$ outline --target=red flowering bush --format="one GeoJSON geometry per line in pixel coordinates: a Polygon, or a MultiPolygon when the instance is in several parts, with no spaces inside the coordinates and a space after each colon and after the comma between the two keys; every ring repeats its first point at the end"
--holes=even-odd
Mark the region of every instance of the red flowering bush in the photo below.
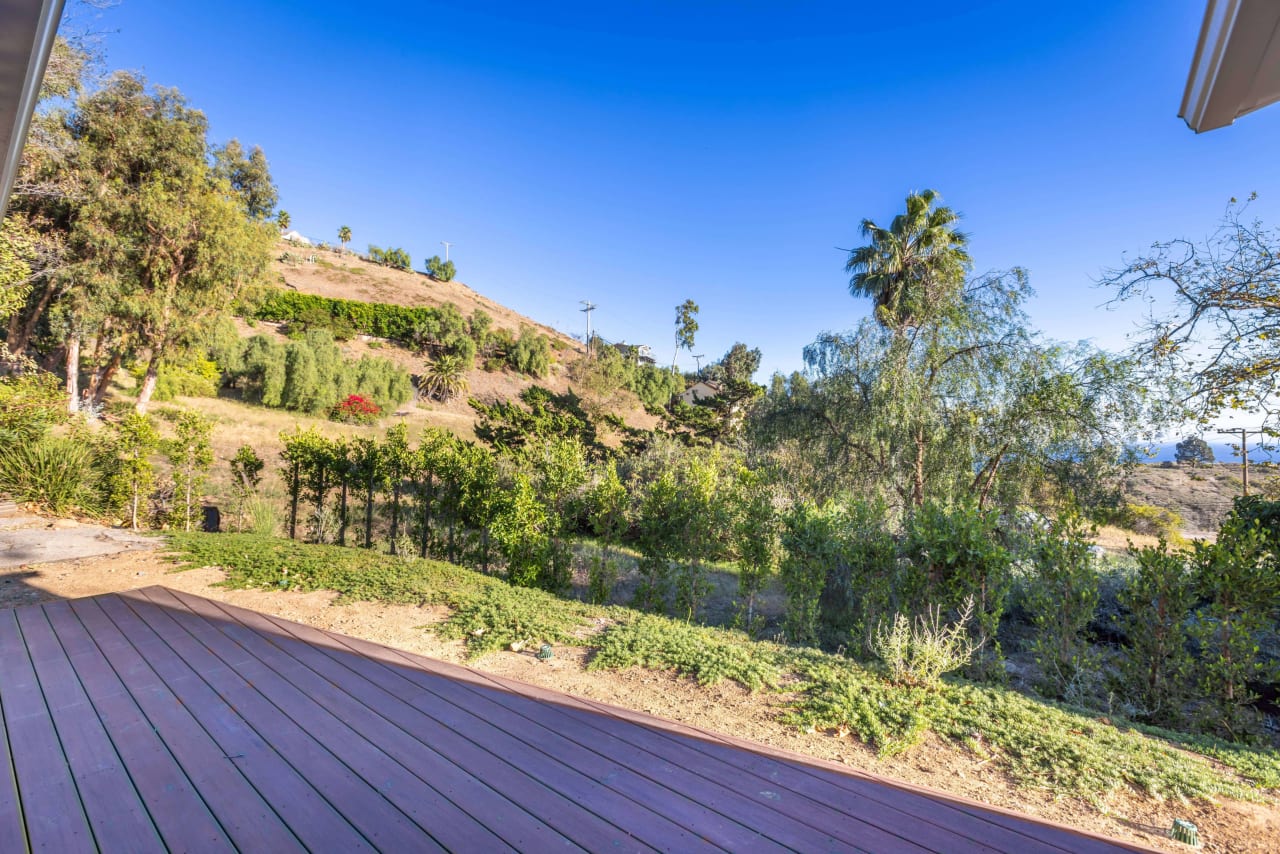
{"type": "Polygon", "coordinates": [[[334,406],[330,413],[330,419],[343,422],[366,424],[375,422],[382,413],[381,408],[374,402],[356,394],[352,394],[334,406]]]}

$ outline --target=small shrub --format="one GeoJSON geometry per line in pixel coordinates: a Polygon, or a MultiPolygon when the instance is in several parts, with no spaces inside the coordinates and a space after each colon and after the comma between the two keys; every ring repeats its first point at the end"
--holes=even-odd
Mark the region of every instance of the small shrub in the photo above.
{"type": "Polygon", "coordinates": [[[691,676],[705,686],[728,678],[752,690],[778,685],[782,674],[770,656],[761,653],[746,636],[741,633],[696,626],[652,615],[642,615],[630,621],[612,626],[603,635],[598,652],[589,665],[589,669],[620,669],[637,666],[658,669],[673,669],[682,674],[691,676]]]}
{"type": "Polygon", "coordinates": [[[888,668],[891,680],[896,684],[931,689],[936,688],[942,675],[968,666],[981,643],[970,640],[968,626],[973,614],[974,602],[971,596],[963,605],[957,620],[949,624],[943,624],[941,606],[930,607],[913,622],[900,612],[890,624],[881,623],[874,633],[871,644],[874,653],[888,668]]]}
{"type": "Polygon", "coordinates": [[[588,601],[594,604],[602,605],[607,603],[613,589],[617,582],[619,574],[617,562],[603,554],[595,554],[590,560],[588,571],[588,601]]]}
{"type": "Polygon", "coordinates": [[[462,639],[466,643],[469,656],[476,657],[510,647],[535,649],[543,643],[571,643],[575,641],[574,631],[585,627],[586,606],[570,603],[542,591],[514,588],[498,582],[485,587],[479,594],[461,601],[441,632],[442,636],[462,639]]]}
{"type": "MultiPolygon", "coordinates": [[[[1158,537],[1177,547],[1188,545],[1181,532],[1184,522],[1180,515],[1174,511],[1153,505],[1126,503],[1118,512],[1114,521],[1117,526],[1145,535],[1158,537]]],[[[1192,475],[1193,480],[1199,476],[1192,475]]]]}
{"type": "Polygon", "coordinates": [[[264,537],[274,537],[278,535],[281,529],[282,515],[276,503],[266,497],[254,494],[247,499],[244,506],[244,513],[247,521],[245,529],[247,533],[264,537]]]}

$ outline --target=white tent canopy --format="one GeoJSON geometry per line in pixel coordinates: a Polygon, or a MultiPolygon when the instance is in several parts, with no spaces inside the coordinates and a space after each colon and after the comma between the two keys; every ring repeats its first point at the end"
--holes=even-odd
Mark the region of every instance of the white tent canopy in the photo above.
{"type": "Polygon", "coordinates": [[[1230,125],[1239,117],[1280,100],[1280,0],[1209,0],[1192,64],[1179,116],[1197,133],[1230,125]]]}

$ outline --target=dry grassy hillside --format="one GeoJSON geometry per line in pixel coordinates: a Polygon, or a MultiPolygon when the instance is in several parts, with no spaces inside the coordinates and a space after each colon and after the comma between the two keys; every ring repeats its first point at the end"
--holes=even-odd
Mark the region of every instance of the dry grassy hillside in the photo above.
{"type": "Polygon", "coordinates": [[[421,272],[398,270],[371,263],[354,254],[322,249],[301,247],[280,242],[274,268],[286,286],[300,292],[327,297],[415,306],[439,306],[452,302],[464,316],[469,316],[476,308],[482,309],[493,318],[494,326],[518,332],[521,325],[532,326],[549,337],[568,353],[582,351],[582,344],[562,333],[495,302],[457,281],[441,282],[421,272]],[[287,254],[296,260],[292,262],[277,260],[287,254]],[[316,262],[306,261],[313,256],[316,262]]]}
{"type": "MultiPolygon", "coordinates": [[[[1238,463],[1220,463],[1195,467],[1154,464],[1138,466],[1125,483],[1125,493],[1132,502],[1157,506],[1177,512],[1184,520],[1184,534],[1193,537],[1214,533],[1231,506],[1232,500],[1241,494],[1241,469],[1238,463]]],[[[1280,477],[1280,473],[1270,467],[1257,467],[1250,471],[1251,491],[1260,493],[1269,480],[1280,477]]]]}

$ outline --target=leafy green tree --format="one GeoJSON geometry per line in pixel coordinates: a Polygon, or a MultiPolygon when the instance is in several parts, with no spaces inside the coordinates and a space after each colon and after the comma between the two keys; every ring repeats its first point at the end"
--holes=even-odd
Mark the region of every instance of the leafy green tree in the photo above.
{"type": "Polygon", "coordinates": [[[285,210],[280,210],[276,217],[276,224],[280,232],[284,232],[289,230],[291,223],[291,218],[289,213],[285,210]]]}
{"type": "Polygon", "coordinates": [[[171,465],[176,495],[180,501],[179,506],[184,531],[191,531],[201,502],[201,494],[214,460],[211,438],[214,425],[212,421],[195,411],[185,410],[176,415],[174,427],[174,436],[163,443],[164,452],[171,465]]]}
{"type": "Polygon", "coordinates": [[[546,377],[550,367],[550,345],[546,336],[538,333],[530,327],[522,325],[518,339],[510,349],[508,356],[508,362],[514,370],[526,375],[536,377],[546,377]]]}
{"type": "Polygon", "coordinates": [[[6,320],[24,306],[32,288],[32,271],[31,262],[35,253],[35,236],[25,221],[16,217],[6,217],[0,225],[0,320],[6,320]]]}
{"type": "Polygon", "coordinates": [[[344,253],[347,251],[347,247],[352,238],[352,232],[349,226],[343,225],[338,229],[338,237],[344,253]]]}
{"type": "Polygon", "coordinates": [[[1179,463],[1193,466],[1202,464],[1206,465],[1214,463],[1214,453],[1211,446],[1200,436],[1188,436],[1176,444],[1175,451],[1175,460],[1179,463]]]}
{"type": "Polygon", "coordinates": [[[628,515],[630,496],[618,474],[616,464],[611,460],[597,468],[592,485],[586,499],[589,526],[602,545],[601,553],[595,557],[589,572],[588,594],[591,602],[604,605],[608,600],[619,571],[612,551],[619,544],[629,525],[628,515]]]}
{"type": "Polygon", "coordinates": [[[358,437],[352,440],[350,461],[352,481],[364,495],[364,516],[363,520],[364,548],[371,549],[373,545],[374,523],[375,510],[382,470],[381,447],[377,441],[368,437],[358,437]]]}
{"type": "Polygon", "coordinates": [[[1133,435],[1158,429],[1164,414],[1152,404],[1130,364],[1082,346],[1073,349],[1042,341],[1030,328],[1021,307],[1031,292],[1022,271],[985,276],[966,284],[950,310],[921,322],[908,336],[868,320],[849,334],[825,334],[805,350],[807,373],[773,383],[753,418],[753,439],[790,467],[792,483],[803,484],[804,494],[821,498],[856,490],[902,508],[919,508],[928,500],[971,501],[981,507],[1077,500],[1092,508],[1116,500],[1124,449],[1133,435]]]}
{"type": "Polygon", "coordinates": [[[774,492],[770,483],[758,473],[741,466],[737,471],[730,496],[731,532],[739,570],[739,617],[747,631],[755,632],[757,628],[756,599],[777,567],[780,555],[780,519],[774,505],[774,492]]]}
{"type": "Polygon", "coordinates": [[[787,598],[784,630],[789,642],[801,644],[817,644],[819,637],[820,598],[826,586],[829,569],[838,561],[841,549],[840,534],[841,513],[839,507],[831,503],[819,506],[810,502],[798,502],[784,515],[781,539],[785,554],[780,564],[780,575],[787,598]]]}
{"type": "Polygon", "coordinates": [[[137,531],[141,503],[151,490],[155,477],[151,454],[160,446],[160,435],[151,420],[143,414],[131,412],[112,425],[110,443],[112,454],[111,490],[114,504],[128,508],[131,529],[137,531]]]}
{"type": "Polygon", "coordinates": [[[445,262],[437,255],[428,259],[425,265],[426,271],[428,275],[437,280],[447,282],[452,281],[456,275],[456,265],[450,260],[445,262]]]}
{"type": "Polygon", "coordinates": [[[1126,654],[1119,659],[1125,696],[1138,718],[1161,726],[1181,727],[1185,719],[1183,707],[1188,698],[1193,664],[1188,647],[1188,616],[1194,611],[1197,595],[1187,553],[1170,550],[1162,539],[1157,545],[1130,550],[1137,563],[1135,574],[1119,594],[1119,603],[1126,614],[1120,622],[1126,641],[1126,654]]]}
{"type": "Polygon", "coordinates": [[[507,579],[513,584],[529,587],[538,586],[545,576],[545,566],[551,546],[547,530],[548,522],[546,507],[539,499],[529,477],[522,473],[517,473],[507,493],[503,508],[496,516],[493,523],[493,537],[505,560],[507,579]]]}
{"type": "Polygon", "coordinates": [[[282,432],[279,437],[283,447],[280,454],[283,465],[283,477],[289,497],[289,512],[288,531],[290,539],[296,539],[297,523],[301,498],[317,454],[322,450],[326,440],[312,427],[304,431],[298,426],[291,432],[282,432]]]}
{"type": "Polygon", "coordinates": [[[1246,520],[1234,511],[1223,525],[1214,544],[1199,539],[1193,542],[1192,565],[1200,598],[1208,603],[1190,631],[1202,650],[1197,674],[1197,688],[1205,701],[1204,720],[1210,728],[1233,740],[1249,737],[1257,723],[1257,712],[1252,705],[1258,696],[1249,688],[1251,682],[1260,682],[1274,676],[1276,668],[1260,655],[1257,636],[1271,624],[1271,615],[1280,603],[1280,574],[1277,555],[1268,542],[1274,535],[1255,520],[1246,520]]]}
{"type": "Polygon", "coordinates": [[[845,270],[851,275],[849,286],[852,295],[872,298],[876,321],[896,333],[925,321],[958,296],[971,260],[967,252],[967,236],[955,229],[960,216],[948,207],[934,206],[940,197],[933,189],[907,195],[905,213],[895,216],[889,228],[880,227],[868,218],[863,220],[859,231],[870,243],[851,251],[845,270]]]}
{"type": "Polygon", "coordinates": [[[1095,529],[1076,513],[1068,511],[1063,513],[1045,529],[1035,533],[1031,548],[1032,574],[1026,590],[1025,603],[1035,629],[1030,646],[1042,674],[1042,684],[1047,694],[1082,704],[1089,698],[1081,692],[1096,670],[1097,662],[1084,632],[1095,613],[1099,597],[1099,577],[1091,549],[1095,529]]]}
{"type": "Polygon", "coordinates": [[[409,448],[406,425],[400,423],[389,429],[379,451],[381,470],[385,486],[391,489],[392,497],[389,543],[389,550],[392,555],[398,555],[402,491],[406,480],[412,475],[414,463],[413,455],[409,448]]]}
{"type": "Polygon", "coordinates": [[[935,502],[927,502],[908,517],[901,553],[908,563],[909,571],[900,583],[902,600],[913,614],[922,614],[930,606],[940,607],[945,613],[961,613],[971,596],[974,609],[973,640],[985,648],[984,655],[974,666],[978,673],[988,672],[1002,664],[1000,648],[996,636],[1011,587],[1013,558],[997,536],[999,511],[983,510],[971,501],[947,507],[935,502]]]}
{"type": "Polygon", "coordinates": [[[242,445],[231,460],[232,488],[236,499],[237,531],[244,531],[244,509],[247,502],[257,494],[265,464],[251,445],[242,445]]]}
{"type": "Polygon", "coordinates": [[[675,339],[676,347],[673,357],[672,372],[676,372],[676,361],[679,350],[683,348],[691,352],[695,344],[695,336],[699,326],[696,318],[699,311],[698,305],[691,299],[686,299],[683,303],[676,307],[676,317],[675,324],[676,328],[675,339]]]}
{"type": "MultiPolygon", "coordinates": [[[[78,198],[67,248],[75,260],[65,271],[74,283],[72,305],[80,327],[97,335],[101,356],[114,366],[130,353],[146,351],[148,363],[138,397],[138,411],[145,411],[164,361],[186,351],[248,285],[257,281],[267,268],[272,238],[270,230],[246,218],[239,195],[215,175],[208,161],[205,118],[173,90],[148,91],[140,78],[119,72],[101,89],[81,101],[69,120],[76,143],[78,198]]],[[[96,378],[96,394],[102,387],[102,378],[96,378]]]]}
{"type": "Polygon", "coordinates": [[[468,525],[479,531],[479,564],[482,572],[488,573],[492,560],[492,530],[498,515],[502,511],[504,499],[501,474],[496,457],[488,449],[472,444],[455,444],[456,452],[453,457],[455,464],[452,471],[463,474],[458,504],[460,511],[468,525]]]}
{"type": "MultiPolygon", "coordinates": [[[[238,140],[234,138],[223,146],[213,150],[213,175],[215,179],[225,182],[240,198],[245,214],[252,219],[262,221],[271,220],[278,200],[278,191],[272,179],[264,151],[255,145],[247,156],[238,140]]],[[[287,223],[280,228],[288,229],[287,223]]]]}

